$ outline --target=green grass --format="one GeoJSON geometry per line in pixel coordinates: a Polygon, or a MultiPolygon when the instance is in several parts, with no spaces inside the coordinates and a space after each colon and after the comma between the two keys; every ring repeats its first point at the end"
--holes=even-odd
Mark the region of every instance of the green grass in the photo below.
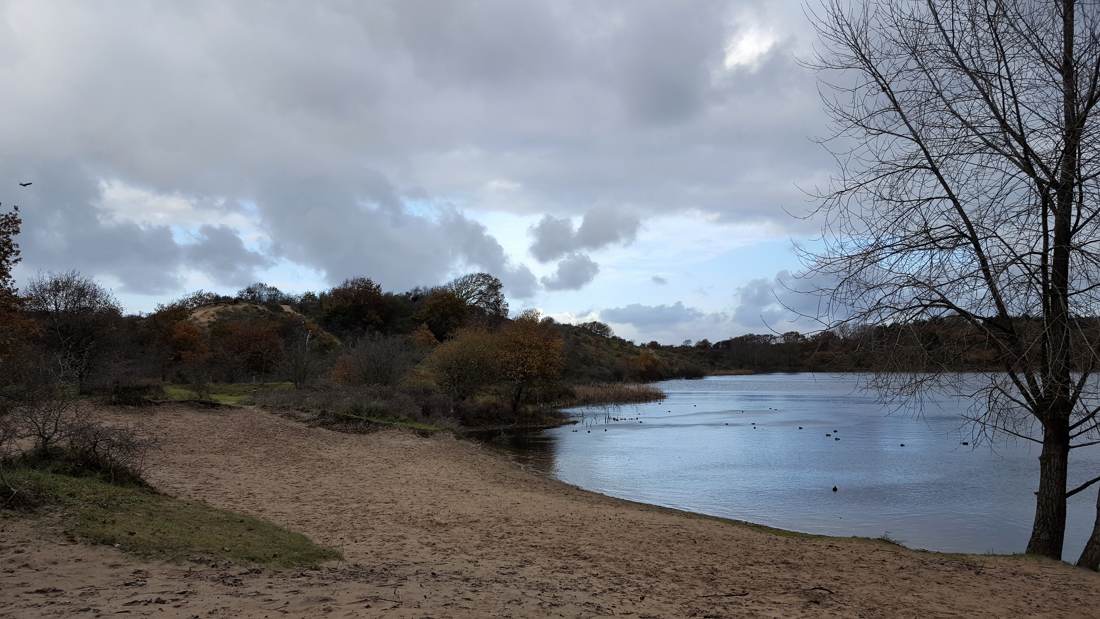
{"type": "Polygon", "coordinates": [[[40,470],[24,468],[6,471],[7,476],[18,485],[29,490],[39,502],[60,507],[65,532],[87,542],[110,545],[141,556],[178,561],[195,557],[226,559],[239,563],[283,567],[314,566],[341,556],[336,551],[316,545],[303,535],[286,530],[266,521],[214,508],[200,502],[175,499],[136,485],[114,485],[93,477],[76,477],[40,470]]]}
{"type": "Polygon", "coordinates": [[[176,401],[197,400],[209,400],[223,405],[236,406],[252,403],[254,395],[262,391],[275,391],[293,389],[292,383],[286,382],[273,382],[271,383],[216,383],[209,386],[209,397],[204,398],[191,386],[183,384],[173,384],[165,385],[164,389],[167,399],[176,401]]]}

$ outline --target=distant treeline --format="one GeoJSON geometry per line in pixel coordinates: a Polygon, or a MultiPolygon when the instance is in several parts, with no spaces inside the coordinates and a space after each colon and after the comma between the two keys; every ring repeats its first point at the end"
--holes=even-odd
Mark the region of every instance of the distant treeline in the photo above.
{"type": "MultiPolygon", "coordinates": [[[[853,325],[834,330],[824,330],[805,335],[795,331],[779,334],[748,334],[711,343],[707,339],[670,348],[651,342],[645,346],[659,350],[673,350],[711,371],[742,370],[757,372],[782,372],[805,371],[832,372],[867,371],[911,372],[994,371],[1005,370],[1008,355],[997,347],[994,335],[1000,330],[1010,329],[1022,333],[1044,329],[1042,322],[1026,316],[1009,321],[989,321],[976,325],[958,316],[946,316],[933,319],[880,326],[853,325]]],[[[1084,368],[1096,362],[1096,342],[1100,341],[1100,318],[1077,317],[1073,324],[1073,346],[1076,356],[1075,367],[1084,368]]],[[[1037,367],[1041,360],[1041,351],[1036,350],[1024,355],[1024,362],[1037,367]]]]}
{"type": "MultiPolygon", "coordinates": [[[[486,273],[468,274],[442,286],[390,293],[368,278],[353,278],[325,291],[293,295],[259,282],[231,296],[199,291],[162,305],[148,315],[125,315],[109,292],[90,279],[72,272],[39,277],[22,290],[17,318],[25,322],[25,343],[42,352],[57,375],[85,390],[148,380],[183,383],[285,381],[304,384],[319,380],[394,384],[441,344],[457,340],[473,346],[472,334],[514,330],[500,280],[486,273]]],[[[858,327],[813,333],[749,334],[713,342],[706,340],[666,346],[655,342],[639,345],[616,336],[608,325],[594,321],[572,326],[529,313],[521,320],[537,323],[544,344],[555,349],[554,378],[568,383],[629,382],[698,377],[717,372],[996,370],[1003,367],[999,353],[980,329],[954,317],[894,326],[858,327]]],[[[1080,321],[1078,331],[1083,335],[1099,330],[1097,321],[1080,321]]],[[[1006,328],[1042,328],[1024,317],[1006,328]]],[[[1084,364],[1092,348],[1079,346],[1084,364]]]]}
{"type": "Polygon", "coordinates": [[[76,272],[40,275],[11,297],[5,308],[0,374],[0,403],[17,404],[45,392],[102,396],[119,403],[139,403],[163,397],[166,387],[183,386],[200,399],[209,399],[214,385],[228,383],[290,383],[298,389],[282,390],[265,401],[275,407],[306,408],[342,419],[407,419],[466,425],[535,422],[550,409],[577,401],[572,385],[704,375],[704,367],[677,353],[644,349],[616,337],[605,324],[562,325],[531,310],[511,317],[500,280],[484,272],[462,276],[442,286],[397,293],[385,291],[369,278],[353,278],[322,292],[291,295],[263,283],[252,284],[231,296],[199,291],[162,305],[147,315],[126,315],[107,288],[76,272]]]}
{"type": "MultiPolygon", "coordinates": [[[[1004,355],[993,344],[997,331],[1043,329],[1042,323],[1025,316],[1009,322],[974,325],[956,317],[888,326],[847,328],[810,334],[744,335],[712,343],[706,340],[673,346],[650,342],[641,346],[616,336],[609,325],[596,321],[576,325],[560,324],[531,310],[511,317],[500,279],[486,273],[467,274],[441,286],[391,293],[367,277],[351,278],[325,291],[289,294],[264,283],[251,284],[232,296],[199,291],[159,306],[148,315],[126,315],[107,288],[76,272],[41,275],[16,291],[10,269],[19,259],[17,210],[0,216],[0,413],[71,393],[104,395],[117,402],[148,401],[171,385],[185,385],[201,399],[215,383],[290,383],[295,387],[275,405],[323,410],[344,419],[395,417],[476,425],[530,421],[542,411],[583,400],[610,401],[623,390],[609,387],[597,394],[590,386],[582,399],[572,386],[701,377],[719,372],[821,371],[923,371],[1004,369],[1004,355]]],[[[1079,368],[1093,362],[1100,321],[1081,318],[1074,323],[1079,368]]]]}

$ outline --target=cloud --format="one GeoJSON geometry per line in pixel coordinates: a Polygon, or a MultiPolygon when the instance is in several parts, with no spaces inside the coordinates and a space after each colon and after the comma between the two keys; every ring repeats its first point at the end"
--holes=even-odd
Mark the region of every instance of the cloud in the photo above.
{"type": "Polygon", "coordinates": [[[514,264],[505,254],[503,248],[498,241],[489,234],[485,226],[467,218],[456,210],[446,210],[441,222],[446,234],[455,236],[457,257],[468,266],[495,274],[501,279],[506,293],[517,298],[524,299],[532,297],[538,289],[535,277],[527,266],[520,264],[514,264]]]}
{"type": "Polygon", "coordinates": [[[243,286],[254,281],[256,269],[272,266],[274,261],[269,257],[247,249],[241,239],[232,228],[222,225],[204,225],[199,228],[197,243],[184,247],[187,264],[210,275],[217,283],[227,286],[243,286]]]}
{"type": "Polygon", "coordinates": [[[823,295],[821,291],[835,289],[835,280],[828,276],[809,274],[793,274],[787,270],[781,270],[772,278],[757,278],[749,281],[737,289],[737,302],[731,316],[739,324],[756,331],[769,330],[781,331],[794,330],[812,331],[823,327],[822,323],[845,315],[844,308],[830,302],[829,298],[823,295]]]}
{"type": "Polygon", "coordinates": [[[605,309],[599,312],[601,320],[613,324],[617,333],[626,338],[638,341],[648,341],[655,340],[659,342],[677,344],[686,339],[699,339],[706,338],[716,341],[727,338],[738,332],[738,327],[728,313],[721,311],[709,312],[678,301],[671,304],[648,305],[635,303],[619,307],[605,309]]]}
{"type": "Polygon", "coordinates": [[[38,271],[62,271],[77,268],[89,274],[109,275],[122,291],[154,294],[175,290],[182,283],[177,270],[184,255],[167,225],[142,225],[127,221],[116,221],[104,216],[92,206],[99,198],[99,186],[82,167],[71,162],[43,161],[29,163],[0,157],[0,187],[15,187],[18,180],[29,179],[35,184],[16,194],[23,218],[23,231],[18,240],[23,249],[24,259],[18,270],[24,278],[38,271]]]}
{"type": "Polygon", "coordinates": [[[666,328],[679,325],[696,320],[704,316],[704,312],[685,305],[680,301],[670,305],[652,305],[632,304],[616,308],[605,309],[600,312],[601,318],[608,322],[620,324],[628,324],[643,329],[666,328]]]}
{"type": "Polygon", "coordinates": [[[668,285],[668,280],[664,277],[657,275],[651,276],[651,280],[654,284],[661,285],[668,285]]]}
{"type": "Polygon", "coordinates": [[[137,294],[177,293],[192,269],[222,281],[238,279],[263,259],[300,264],[332,283],[350,275],[370,275],[391,289],[439,283],[468,267],[495,271],[515,297],[537,293],[537,280],[521,259],[500,249],[501,232],[476,225],[491,208],[536,221],[531,255],[542,262],[565,261],[547,281],[568,287],[595,266],[588,252],[632,242],[643,222],[697,211],[722,221],[769,223],[781,234],[802,226],[782,210],[803,202],[795,183],[811,184],[831,162],[806,141],[822,127],[814,76],[796,65],[792,52],[803,38],[799,3],[710,0],[685,8],[667,2],[579,2],[490,0],[470,5],[402,1],[335,4],[240,2],[60,4],[29,0],[0,3],[0,78],[8,87],[0,106],[0,200],[11,203],[16,180],[33,180],[34,199],[25,201],[24,270],[79,268],[137,294]],[[187,238],[203,238],[204,225],[218,229],[202,257],[188,249],[187,238]],[[228,227],[249,253],[217,226],[228,227]]]}
{"type": "Polygon", "coordinates": [[[569,255],[560,261],[553,275],[541,278],[543,285],[550,290],[576,290],[591,282],[599,272],[599,266],[586,255],[577,253],[569,255]]]}
{"type": "Polygon", "coordinates": [[[627,245],[635,239],[641,223],[637,216],[618,209],[606,208],[594,208],[586,213],[579,228],[575,229],[572,220],[546,215],[530,229],[530,233],[535,239],[529,251],[541,262],[547,262],[579,250],[595,250],[615,243],[627,245]]]}

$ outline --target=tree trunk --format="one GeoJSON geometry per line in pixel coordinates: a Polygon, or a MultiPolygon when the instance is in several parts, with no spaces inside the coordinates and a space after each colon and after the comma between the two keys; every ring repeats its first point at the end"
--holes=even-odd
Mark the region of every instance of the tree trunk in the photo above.
{"type": "Polygon", "coordinates": [[[1075,205],[1075,183],[1078,171],[1078,151],[1081,139],[1081,129],[1078,117],[1078,99],[1074,44],[1075,28],[1075,0],[1062,0],[1062,60],[1061,65],[1064,144],[1059,164],[1053,216],[1053,244],[1044,338],[1044,363],[1042,382],[1046,407],[1038,412],[1044,428],[1043,447],[1040,457],[1040,478],[1035,518],[1026,552],[1061,560],[1065,531],[1070,422],[1073,390],[1072,369],[1070,292],[1071,282],[1072,216],[1075,205]]]}
{"type": "Polygon", "coordinates": [[[1077,566],[1093,570],[1094,571],[1100,571],[1100,491],[1097,492],[1097,514],[1092,533],[1080,557],[1077,562],[1077,566]]]}
{"type": "Polygon", "coordinates": [[[517,415],[518,413],[525,387],[524,383],[519,383],[513,392],[513,396],[511,406],[513,416],[517,415]]]}
{"type": "Polygon", "coordinates": [[[1069,445],[1068,420],[1060,415],[1053,415],[1044,429],[1044,441],[1040,459],[1040,474],[1039,489],[1036,495],[1036,510],[1032,533],[1027,548],[1027,553],[1061,560],[1065,533],[1066,513],[1066,497],[1069,445]]]}

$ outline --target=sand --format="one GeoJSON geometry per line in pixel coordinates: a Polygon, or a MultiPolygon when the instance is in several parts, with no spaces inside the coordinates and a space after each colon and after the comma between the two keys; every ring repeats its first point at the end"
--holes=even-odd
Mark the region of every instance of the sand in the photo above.
{"type": "Polygon", "coordinates": [[[0,520],[0,617],[50,616],[271,617],[633,616],[637,617],[834,616],[1100,616],[1100,575],[1052,561],[915,552],[879,541],[798,536],[604,497],[546,479],[479,445],[446,437],[423,438],[395,431],[364,435],[340,434],[254,409],[201,411],[176,406],[109,415],[156,431],[163,441],[148,474],[153,485],[167,493],[266,518],[342,551],[345,559],[314,570],[277,570],[208,563],[170,564],[136,558],[111,549],[64,541],[49,518],[0,520]]]}

